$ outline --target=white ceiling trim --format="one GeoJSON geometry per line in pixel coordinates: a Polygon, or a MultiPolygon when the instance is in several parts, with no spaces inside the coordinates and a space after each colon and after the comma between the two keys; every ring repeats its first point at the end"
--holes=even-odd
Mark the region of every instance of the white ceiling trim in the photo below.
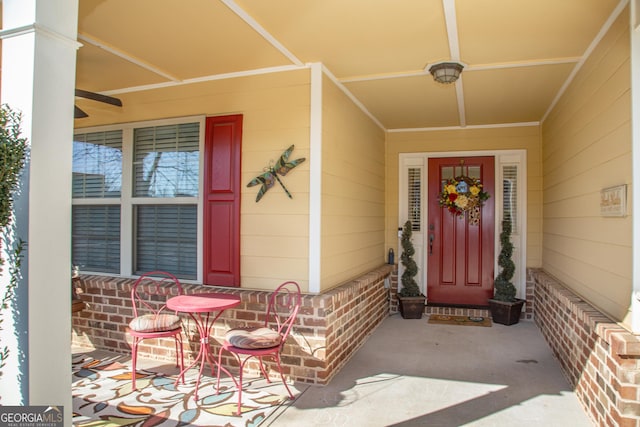
{"type": "Polygon", "coordinates": [[[455,83],[457,103],[458,105],[459,123],[461,127],[466,127],[466,114],[464,106],[464,95],[463,90],[462,77],[460,77],[455,83]]]}
{"type": "Polygon", "coordinates": [[[543,123],[559,101],[577,74],[598,44],[599,44],[615,21],[628,4],[628,0],[621,0],[591,43],[586,50],[580,60],[575,66],[565,82],[556,95],[556,96],[543,116],[540,123],[543,123]]]}
{"type": "MultiPolygon", "coordinates": [[[[169,82],[147,85],[125,88],[109,91],[99,92],[105,95],[113,95],[165,88],[218,80],[246,77],[263,74],[284,72],[305,69],[311,69],[314,64],[307,64],[303,66],[292,65],[266,68],[241,72],[213,75],[173,82],[169,82]]],[[[382,130],[386,131],[386,129],[378,119],[366,109],[366,108],[322,63],[322,72],[333,81],[342,92],[382,130]]]]}
{"type": "Polygon", "coordinates": [[[221,0],[225,5],[244,21],[274,47],[290,60],[294,64],[300,66],[305,65],[298,58],[276,39],[243,9],[232,0],[221,0]]]}
{"type": "Polygon", "coordinates": [[[507,63],[483,64],[470,66],[464,70],[466,71],[477,71],[498,69],[517,68],[551,65],[556,65],[570,63],[578,63],[583,57],[569,57],[567,58],[558,58],[542,60],[525,61],[521,62],[507,63]]]}
{"type": "MultiPolygon", "coordinates": [[[[256,21],[245,11],[232,0],[220,0],[249,25],[267,41],[296,65],[301,66],[305,65],[301,61],[256,21]]],[[[380,121],[372,114],[368,110],[328,69],[324,64],[321,64],[322,72],[328,76],[341,91],[382,130],[386,130],[380,121]]],[[[307,64],[306,67],[314,70],[313,64],[307,64]]]]}
{"type": "Polygon", "coordinates": [[[134,57],[122,51],[110,46],[106,43],[94,37],[78,33],[78,39],[82,40],[92,45],[108,52],[128,62],[132,63],[167,79],[175,82],[180,80],[178,77],[174,76],[167,72],[140,59],[134,57]]]}
{"type": "MultiPolygon", "coordinates": [[[[455,0],[443,0],[443,5],[447,32],[449,43],[450,56],[452,61],[460,62],[459,41],[458,37],[457,20],[455,5],[455,0]]],[[[460,126],[465,127],[466,123],[466,116],[464,104],[464,97],[462,80],[458,79],[455,83],[456,94],[458,111],[459,123],[460,126]]]]}
{"type": "Polygon", "coordinates": [[[380,121],[372,114],[368,110],[339,80],[329,71],[327,67],[322,64],[322,70],[351,101],[360,109],[380,128],[384,131],[386,129],[380,121]]]}
{"type": "Polygon", "coordinates": [[[246,71],[212,75],[183,80],[181,81],[169,82],[131,87],[101,92],[99,93],[106,95],[113,95],[157,89],[171,87],[193,84],[211,81],[238,78],[257,75],[293,71],[308,68],[307,66],[288,65],[286,66],[281,66],[258,69],[246,71]]]}
{"type": "MultiPolygon", "coordinates": [[[[464,67],[464,73],[478,71],[497,69],[521,68],[572,63],[578,63],[583,57],[569,57],[567,58],[559,58],[539,60],[535,60],[523,62],[503,63],[472,65],[468,65],[461,61],[459,61],[464,67]]],[[[434,63],[430,63],[422,70],[401,72],[386,74],[381,74],[358,76],[340,78],[339,81],[343,83],[358,82],[411,77],[415,76],[430,75],[428,70],[434,63]]]]}
{"type": "Polygon", "coordinates": [[[403,72],[388,74],[380,74],[364,76],[360,76],[343,78],[338,79],[340,82],[345,83],[367,81],[372,81],[388,79],[402,78],[429,75],[428,71],[422,70],[418,70],[412,71],[403,72]]]}
{"type": "Polygon", "coordinates": [[[452,61],[460,61],[459,42],[458,36],[457,21],[455,6],[455,0],[443,0],[443,5],[445,17],[446,27],[449,43],[450,56],[452,61]]]}
{"type": "Polygon", "coordinates": [[[505,123],[501,124],[478,125],[460,126],[437,127],[421,128],[412,128],[392,129],[388,129],[387,132],[392,133],[415,132],[438,131],[463,130],[478,129],[508,128],[515,127],[520,127],[539,126],[541,122],[535,121],[533,122],[505,123]]]}

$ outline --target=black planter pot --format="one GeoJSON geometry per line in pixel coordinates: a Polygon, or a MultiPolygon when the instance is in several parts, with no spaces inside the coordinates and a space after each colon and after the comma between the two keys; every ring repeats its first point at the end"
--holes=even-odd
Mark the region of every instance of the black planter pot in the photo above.
{"type": "Polygon", "coordinates": [[[404,319],[421,319],[424,312],[425,301],[426,297],[423,295],[415,297],[403,297],[398,294],[398,304],[400,313],[404,319]]]}
{"type": "Polygon", "coordinates": [[[491,299],[488,300],[493,322],[505,325],[512,325],[518,323],[525,300],[521,299],[518,299],[514,302],[508,302],[491,299]]]}

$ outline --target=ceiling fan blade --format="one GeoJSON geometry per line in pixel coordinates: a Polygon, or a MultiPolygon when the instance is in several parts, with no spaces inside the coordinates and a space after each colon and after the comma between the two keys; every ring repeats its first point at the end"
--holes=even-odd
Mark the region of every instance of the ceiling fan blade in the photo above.
{"type": "Polygon", "coordinates": [[[86,113],[78,107],[76,106],[74,106],[74,118],[83,118],[88,117],[88,114],[86,113]]]}
{"type": "Polygon", "coordinates": [[[105,103],[116,106],[122,106],[122,103],[120,99],[100,94],[79,89],[75,89],[75,96],[76,96],[105,103]]]}

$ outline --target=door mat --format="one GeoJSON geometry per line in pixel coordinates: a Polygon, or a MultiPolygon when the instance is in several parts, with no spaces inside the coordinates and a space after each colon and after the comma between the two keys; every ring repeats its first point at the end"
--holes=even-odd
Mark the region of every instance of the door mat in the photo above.
{"type": "Polygon", "coordinates": [[[491,327],[492,325],[491,319],[487,317],[461,316],[453,315],[446,315],[432,314],[429,318],[428,323],[437,324],[459,325],[468,326],[478,326],[491,327]]]}
{"type": "Polygon", "coordinates": [[[200,385],[200,391],[203,395],[196,404],[193,395],[195,386],[187,377],[187,385],[175,386],[175,378],[140,369],[136,373],[138,391],[132,390],[130,361],[123,363],[119,357],[103,359],[94,359],[89,356],[79,355],[73,362],[73,381],[72,386],[73,408],[73,425],[77,427],[159,426],[219,426],[232,427],[257,426],[279,407],[289,397],[271,394],[263,390],[244,390],[242,394],[241,416],[237,416],[235,412],[237,408],[237,395],[231,379],[225,379],[226,385],[221,384],[221,394],[215,394],[215,378],[204,377],[200,385]]]}

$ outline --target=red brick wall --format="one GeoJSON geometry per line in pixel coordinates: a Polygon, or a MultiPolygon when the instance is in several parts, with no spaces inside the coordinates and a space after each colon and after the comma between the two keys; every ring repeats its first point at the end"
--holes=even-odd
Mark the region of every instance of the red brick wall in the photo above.
{"type": "Polygon", "coordinates": [[[528,279],[534,289],[535,301],[534,310],[535,320],[552,350],[559,361],[568,380],[575,388],[576,394],[584,408],[598,426],[640,426],[640,340],[566,288],[554,278],[541,270],[529,269],[527,273],[528,279]]]}
{"type": "MultiPolygon", "coordinates": [[[[292,333],[282,354],[283,368],[289,378],[306,383],[327,384],[389,313],[389,289],[385,288],[385,279],[390,273],[392,266],[384,265],[379,268],[320,295],[304,295],[302,306],[292,333]]],[[[130,293],[134,280],[102,276],[84,275],[76,282],[79,297],[87,304],[85,310],[73,314],[72,341],[74,345],[126,353],[131,353],[130,340],[125,330],[132,316],[130,293]]],[[[210,343],[214,354],[219,348],[219,341],[227,328],[259,324],[259,316],[265,312],[269,292],[188,284],[183,284],[186,294],[212,291],[240,295],[241,305],[224,312],[215,325],[210,343]]],[[[176,360],[173,339],[145,340],[139,347],[139,355],[164,360],[176,360]]],[[[183,316],[186,342],[185,357],[190,360],[197,354],[199,341],[194,324],[188,316],[183,316]]],[[[229,356],[223,363],[231,364],[235,363],[229,356]]]]}

